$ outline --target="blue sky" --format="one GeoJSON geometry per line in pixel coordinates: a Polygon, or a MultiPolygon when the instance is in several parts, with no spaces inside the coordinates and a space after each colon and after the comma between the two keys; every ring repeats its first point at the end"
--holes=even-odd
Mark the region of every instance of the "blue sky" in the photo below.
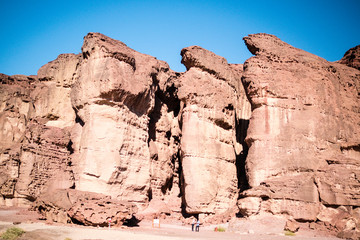
{"type": "Polygon", "coordinates": [[[339,60],[348,49],[360,44],[360,0],[318,1],[314,0],[260,1],[253,0],[243,1],[205,1],[191,0],[177,1],[135,0],[131,1],[89,0],[85,1],[67,0],[38,0],[0,0],[0,73],[11,74],[36,74],[39,68],[62,53],[80,53],[83,39],[88,32],[100,32],[115,39],[122,41],[135,50],[151,55],[167,62],[173,70],[182,72],[186,69],[181,63],[180,52],[182,48],[194,45],[198,45],[226,58],[229,63],[242,63],[251,56],[242,39],[246,35],[254,33],[264,32],[275,35],[287,43],[310,52],[331,61],[339,60]]]}

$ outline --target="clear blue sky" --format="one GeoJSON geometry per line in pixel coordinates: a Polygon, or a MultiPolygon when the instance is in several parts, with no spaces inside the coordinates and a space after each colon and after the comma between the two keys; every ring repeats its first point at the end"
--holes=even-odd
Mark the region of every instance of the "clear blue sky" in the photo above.
{"type": "Polygon", "coordinates": [[[192,45],[198,45],[226,58],[229,63],[242,63],[251,56],[241,38],[249,34],[263,32],[273,34],[292,45],[320,56],[330,61],[339,60],[349,48],[360,44],[360,0],[336,0],[318,1],[314,0],[258,1],[254,0],[222,1],[205,1],[191,0],[177,1],[135,0],[131,1],[91,0],[49,0],[43,1],[31,0],[0,0],[0,73],[11,74],[36,74],[39,68],[62,53],[80,53],[83,39],[88,32],[100,32],[115,39],[122,41],[135,50],[151,55],[167,62],[174,71],[184,71],[180,55],[181,49],[192,45]]]}

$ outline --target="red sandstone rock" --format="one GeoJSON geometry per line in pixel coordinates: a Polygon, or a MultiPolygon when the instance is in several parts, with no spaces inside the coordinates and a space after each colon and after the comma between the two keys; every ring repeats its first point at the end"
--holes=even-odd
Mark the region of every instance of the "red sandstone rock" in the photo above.
{"type": "Polygon", "coordinates": [[[241,73],[228,64],[225,59],[197,46],[182,49],[181,53],[183,57],[182,61],[188,69],[178,80],[178,96],[184,106],[181,112],[182,122],[182,134],[181,143],[182,165],[184,180],[185,205],[187,213],[223,213],[234,205],[237,193],[238,181],[237,182],[236,154],[240,154],[241,149],[236,153],[235,148],[241,148],[241,143],[237,141],[236,122],[243,116],[248,117],[250,113],[250,105],[240,83],[241,73]]]}
{"type": "Polygon", "coordinates": [[[337,61],[339,63],[344,64],[350,67],[356,68],[356,69],[360,70],[360,45],[359,45],[355,47],[350,49],[346,52],[341,60],[337,61]]]}
{"type": "Polygon", "coordinates": [[[335,63],[331,63],[314,55],[293,47],[283,42],[274,36],[266,34],[255,34],[244,38],[249,49],[255,56],[247,60],[244,65],[243,81],[253,109],[246,141],[249,146],[249,153],[245,163],[251,189],[241,194],[245,196],[264,198],[261,211],[267,211],[277,214],[285,212],[296,219],[315,220],[323,204],[329,207],[344,205],[355,207],[360,204],[360,198],[356,176],[360,174],[359,150],[360,129],[359,98],[360,74],[358,70],[335,63]]]}
{"type": "MultiPolygon", "coordinates": [[[[155,95],[158,85],[174,74],[166,63],[144,54],[139,53],[129,48],[123,43],[98,33],[89,33],[84,39],[84,43],[82,48],[83,56],[74,76],[74,84],[71,90],[71,98],[72,104],[81,123],[74,139],[76,159],[79,168],[75,170],[79,176],[76,186],[80,190],[108,194],[115,198],[130,201],[145,207],[149,200],[150,186],[152,179],[151,171],[157,171],[152,168],[149,145],[149,115],[154,110],[155,102],[155,95]]],[[[165,179],[161,179],[163,185],[172,174],[171,169],[166,169],[165,179]]],[[[166,164],[171,162],[171,153],[161,160],[166,164]]]]}
{"type": "Polygon", "coordinates": [[[290,231],[294,233],[298,231],[299,227],[300,229],[299,223],[292,219],[288,219],[290,220],[287,220],[285,226],[284,225],[284,230],[290,231]]]}
{"type": "Polygon", "coordinates": [[[284,215],[303,221],[321,222],[344,237],[355,238],[360,228],[359,208],[360,142],[359,70],[343,65],[356,66],[358,48],[351,49],[339,63],[331,63],[314,55],[293,47],[274,36],[266,34],[255,34],[244,38],[249,50],[255,55],[243,64],[228,64],[225,59],[196,45],[181,50],[182,61],[188,70],[184,73],[174,73],[166,63],[131,49],[121,42],[97,33],[90,33],[85,37],[81,55],[63,54],[38,70],[38,76],[0,75],[0,205],[34,205],[49,219],[60,222],[80,222],[86,225],[105,225],[107,216],[112,216],[116,224],[121,224],[135,214],[141,218],[170,215],[176,218],[198,214],[202,222],[218,223],[234,217],[236,205],[242,215],[261,218],[262,214],[284,215]]]}
{"type": "Polygon", "coordinates": [[[122,225],[126,220],[130,220],[137,211],[137,207],[126,202],[120,201],[113,199],[109,196],[90,192],[84,192],[71,189],[65,190],[51,191],[42,195],[36,202],[33,208],[37,210],[44,215],[47,220],[63,223],[67,223],[71,222],[78,223],[89,226],[108,226],[109,219],[111,218],[111,225],[122,225]]]}
{"type": "Polygon", "coordinates": [[[358,71],[325,61],[325,60],[290,46],[273,36],[262,34],[248,36],[245,40],[251,50],[258,55],[249,59],[245,64],[245,69],[243,81],[247,88],[253,107],[252,118],[248,132],[247,141],[251,147],[248,158],[249,178],[250,185],[254,187],[271,176],[281,175],[282,170],[287,173],[303,171],[307,169],[314,170],[321,169],[328,166],[327,159],[347,156],[344,150],[343,142],[352,142],[354,147],[358,144],[359,128],[353,129],[353,123],[357,124],[359,120],[358,90],[355,86],[359,85],[358,71]],[[319,121],[324,124],[316,126],[319,121]],[[262,161],[262,166],[256,163],[262,161]]]}
{"type": "Polygon", "coordinates": [[[46,92],[51,91],[52,87],[45,82],[39,82],[36,78],[16,75],[7,78],[7,80],[2,82],[1,89],[1,98],[2,105],[0,117],[0,126],[2,126],[0,147],[1,151],[1,171],[5,173],[1,175],[1,194],[7,198],[2,199],[2,205],[27,205],[41,194],[54,188],[70,188],[74,183],[74,178],[69,165],[70,161],[68,147],[70,140],[70,134],[68,130],[51,126],[51,122],[57,119],[51,106],[54,101],[67,101],[63,98],[53,99],[46,92]]]}

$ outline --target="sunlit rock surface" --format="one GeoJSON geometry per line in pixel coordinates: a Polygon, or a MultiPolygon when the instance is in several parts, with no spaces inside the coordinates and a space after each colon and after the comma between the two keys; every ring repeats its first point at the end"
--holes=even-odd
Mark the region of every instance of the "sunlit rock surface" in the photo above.
{"type": "Polygon", "coordinates": [[[232,206],[237,197],[238,188],[236,158],[242,150],[242,146],[237,140],[236,124],[241,116],[250,117],[251,108],[241,84],[241,72],[229,65],[225,59],[197,46],[182,49],[182,61],[188,70],[179,78],[178,95],[183,107],[181,112],[182,124],[181,152],[184,183],[184,199],[187,213],[215,213],[224,212],[232,206]]]}
{"type": "Polygon", "coordinates": [[[332,63],[314,55],[288,45],[276,37],[268,34],[255,34],[244,38],[248,48],[255,56],[247,60],[244,65],[243,82],[253,109],[249,127],[245,141],[249,144],[249,151],[246,161],[246,166],[250,189],[242,193],[243,199],[239,200],[240,209],[247,196],[262,198],[261,207],[262,211],[268,211],[277,214],[285,212],[295,218],[314,222],[323,207],[346,206],[351,206],[349,212],[360,205],[359,179],[360,171],[360,98],[359,90],[360,82],[360,71],[337,63],[332,63]]]}
{"type": "Polygon", "coordinates": [[[229,64],[224,58],[198,46],[187,47],[181,50],[182,62],[187,70],[182,73],[172,72],[167,63],[137,52],[121,42],[98,33],[89,33],[84,40],[81,54],[64,54],[40,68],[37,76],[0,75],[0,205],[5,206],[31,206],[43,213],[46,218],[59,222],[73,222],[88,225],[104,225],[107,217],[113,217],[118,225],[134,219],[171,218],[186,221],[191,216],[196,216],[206,223],[221,223],[237,217],[263,216],[269,214],[325,226],[342,237],[355,239],[359,232],[360,180],[360,72],[357,65],[359,57],[358,47],[349,50],[340,61],[333,63],[294,47],[269,34],[254,34],[244,38],[249,51],[255,55],[242,64],[229,64]],[[84,208],[80,202],[86,202],[91,208],[84,208]]]}

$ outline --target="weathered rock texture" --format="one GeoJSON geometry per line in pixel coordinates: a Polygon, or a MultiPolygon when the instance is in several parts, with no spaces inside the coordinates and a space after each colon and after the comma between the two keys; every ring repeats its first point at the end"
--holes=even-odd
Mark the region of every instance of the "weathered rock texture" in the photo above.
{"type": "Polygon", "coordinates": [[[344,64],[350,67],[356,68],[356,69],[360,70],[360,45],[357,46],[348,50],[344,55],[342,59],[337,62],[343,64],[344,64]]]}
{"type": "Polygon", "coordinates": [[[197,46],[186,47],[181,51],[182,61],[188,71],[181,73],[173,72],[166,63],[155,58],[132,50],[123,43],[98,33],[90,33],[85,37],[81,54],[64,54],[40,68],[37,76],[0,75],[0,183],[1,205],[31,205],[53,221],[81,223],[87,225],[105,225],[108,217],[112,217],[114,224],[121,224],[135,215],[138,219],[171,216],[182,219],[195,214],[203,222],[215,222],[226,221],[238,212],[244,216],[267,214],[282,215],[286,218],[307,221],[333,228],[343,237],[355,237],[359,230],[360,182],[360,72],[357,65],[359,57],[358,47],[348,51],[339,63],[333,63],[289,45],[272,35],[256,34],[244,38],[247,48],[255,55],[243,64],[228,64],[224,58],[197,46]]]}
{"type": "Polygon", "coordinates": [[[195,46],[181,50],[182,61],[188,70],[178,79],[178,96],[182,104],[182,110],[181,114],[182,128],[181,148],[184,185],[184,204],[188,213],[218,213],[225,212],[237,198],[238,189],[236,162],[236,155],[240,155],[242,148],[241,144],[237,141],[236,130],[236,123],[240,117],[244,117],[248,120],[250,116],[251,108],[241,84],[241,72],[238,72],[236,67],[229,65],[225,59],[199,47],[195,46]]]}
{"type": "Polygon", "coordinates": [[[56,104],[56,102],[66,102],[67,99],[60,93],[62,89],[58,89],[52,82],[37,81],[37,77],[15,76],[9,77],[2,74],[1,95],[1,112],[0,116],[1,134],[0,156],[1,162],[1,173],[0,177],[1,195],[4,196],[1,200],[2,205],[24,205],[28,204],[39,196],[43,192],[49,191],[50,189],[69,188],[74,185],[74,178],[71,166],[71,159],[69,150],[70,136],[69,128],[61,128],[52,126],[52,124],[57,118],[61,121],[58,114],[66,104],[56,104]],[[57,98],[51,98],[54,96],[49,92],[53,92],[57,98]]]}
{"type": "Polygon", "coordinates": [[[59,190],[47,192],[41,195],[38,200],[35,201],[33,208],[37,210],[44,215],[46,219],[61,223],[80,223],[89,226],[108,226],[109,222],[113,225],[122,225],[124,222],[132,219],[133,215],[137,211],[137,207],[133,204],[126,202],[113,199],[110,196],[91,192],[85,192],[72,189],[63,189],[59,190]]]}
{"type": "Polygon", "coordinates": [[[152,57],[136,52],[120,42],[99,34],[89,34],[85,37],[82,49],[83,57],[74,76],[74,84],[71,91],[71,101],[79,120],[76,137],[73,141],[77,145],[74,149],[79,167],[77,171],[79,178],[76,184],[79,190],[108,194],[117,199],[140,203],[147,203],[151,179],[151,162],[148,144],[149,136],[149,114],[153,111],[155,104],[155,93],[159,79],[158,75],[165,75],[164,79],[170,77],[172,73],[167,64],[152,57]]]}
{"type": "Polygon", "coordinates": [[[331,63],[321,58],[286,44],[274,36],[265,34],[255,34],[244,38],[248,48],[255,56],[247,60],[244,65],[243,81],[252,106],[252,115],[246,139],[249,147],[249,152],[246,161],[246,166],[250,189],[242,193],[243,198],[239,202],[240,209],[245,213],[249,201],[247,196],[258,199],[250,209],[250,214],[260,211],[267,211],[277,214],[285,213],[299,220],[316,221],[324,208],[330,207],[347,206],[348,212],[360,205],[360,150],[360,77],[360,71],[336,63],[331,63]]]}

